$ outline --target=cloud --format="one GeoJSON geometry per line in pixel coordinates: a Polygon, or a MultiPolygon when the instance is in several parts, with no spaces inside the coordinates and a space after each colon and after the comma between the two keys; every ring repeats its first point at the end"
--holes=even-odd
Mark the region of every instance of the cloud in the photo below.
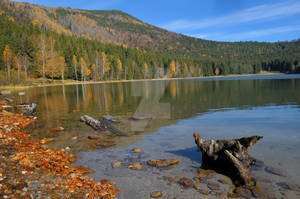
{"type": "Polygon", "coordinates": [[[292,32],[296,31],[300,31],[300,26],[283,26],[279,27],[266,29],[255,30],[244,32],[233,33],[225,34],[227,33],[211,34],[198,34],[190,35],[199,38],[203,38],[201,35],[207,35],[205,38],[210,39],[222,41],[234,41],[249,40],[253,40],[253,39],[265,36],[278,34],[292,32]]]}
{"type": "Polygon", "coordinates": [[[290,16],[296,14],[300,13],[300,2],[294,1],[286,1],[288,2],[273,4],[265,4],[245,9],[239,11],[228,15],[224,15],[224,16],[197,21],[183,20],[176,20],[165,25],[163,25],[163,28],[175,31],[176,30],[195,30],[207,27],[211,27],[226,26],[241,24],[251,22],[258,22],[267,21],[290,16]]]}

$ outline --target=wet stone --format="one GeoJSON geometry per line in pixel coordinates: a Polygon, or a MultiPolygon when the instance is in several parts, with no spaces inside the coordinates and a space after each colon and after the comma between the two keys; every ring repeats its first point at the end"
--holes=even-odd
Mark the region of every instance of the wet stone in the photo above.
{"type": "Polygon", "coordinates": [[[155,191],[157,192],[152,192],[150,196],[153,198],[157,198],[162,197],[162,192],[160,191],[155,191]]]}
{"type": "Polygon", "coordinates": [[[280,169],[272,167],[267,167],[266,166],[265,171],[274,175],[283,176],[281,177],[286,177],[287,176],[286,172],[280,169]]]}
{"type": "Polygon", "coordinates": [[[190,188],[194,186],[194,185],[193,181],[189,178],[184,177],[179,180],[179,185],[180,183],[183,187],[187,188],[190,188]]]}
{"type": "Polygon", "coordinates": [[[88,139],[93,140],[101,139],[101,136],[99,135],[90,135],[89,134],[88,139]]]}
{"type": "Polygon", "coordinates": [[[209,189],[213,190],[214,191],[220,190],[220,184],[216,182],[210,181],[208,181],[207,185],[209,189]]]}
{"type": "Polygon", "coordinates": [[[276,185],[282,188],[287,190],[300,191],[300,189],[295,185],[284,182],[279,182],[277,183],[276,184],[276,185]]]}
{"type": "Polygon", "coordinates": [[[133,149],[133,152],[137,153],[141,153],[143,151],[138,147],[137,147],[133,149]]]}
{"type": "Polygon", "coordinates": [[[208,195],[210,193],[209,190],[205,189],[200,189],[199,192],[204,195],[208,195]]]}
{"type": "Polygon", "coordinates": [[[179,162],[179,160],[175,159],[161,159],[157,160],[149,160],[147,163],[152,166],[159,167],[166,167],[180,163],[179,162]]]}

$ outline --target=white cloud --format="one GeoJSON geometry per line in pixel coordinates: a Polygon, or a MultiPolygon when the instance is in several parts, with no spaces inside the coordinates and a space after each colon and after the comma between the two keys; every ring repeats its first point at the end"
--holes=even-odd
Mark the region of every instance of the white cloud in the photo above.
{"type": "MultiPolygon", "coordinates": [[[[300,31],[300,26],[282,26],[280,27],[265,29],[254,30],[245,32],[229,33],[230,34],[222,33],[205,34],[204,35],[208,35],[205,38],[208,39],[223,41],[238,41],[253,40],[256,38],[257,38],[270,35],[274,35],[284,33],[292,32],[296,31],[300,31]]],[[[199,34],[189,35],[199,38],[203,38],[203,37],[200,36],[203,35],[203,34],[199,34]]]]}
{"type": "Polygon", "coordinates": [[[212,27],[225,26],[241,24],[249,22],[256,22],[267,21],[290,16],[296,14],[300,13],[300,2],[294,1],[286,1],[288,2],[273,4],[266,4],[257,6],[250,8],[244,9],[240,11],[228,15],[220,16],[222,17],[211,18],[203,20],[198,21],[184,20],[177,20],[162,26],[165,28],[171,30],[195,30],[207,27],[212,27]]]}

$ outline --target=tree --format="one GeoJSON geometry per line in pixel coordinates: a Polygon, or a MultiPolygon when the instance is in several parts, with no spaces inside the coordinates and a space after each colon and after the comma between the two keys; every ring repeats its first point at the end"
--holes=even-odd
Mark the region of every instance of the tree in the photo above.
{"type": "Polygon", "coordinates": [[[120,59],[118,57],[117,62],[117,79],[119,79],[119,76],[122,72],[122,63],[120,59]]]}
{"type": "Polygon", "coordinates": [[[59,70],[61,74],[62,83],[64,84],[64,74],[66,65],[65,60],[65,58],[61,56],[60,55],[57,59],[57,67],[59,70]]]}
{"type": "Polygon", "coordinates": [[[13,60],[13,53],[9,46],[10,45],[6,45],[4,50],[3,53],[3,59],[7,69],[8,80],[10,81],[11,77],[11,68],[13,60]]]}
{"type": "Polygon", "coordinates": [[[170,72],[169,70],[170,74],[170,77],[175,77],[176,75],[176,67],[175,62],[173,59],[170,63],[170,72]]]}
{"type": "Polygon", "coordinates": [[[72,60],[74,69],[75,77],[76,81],[78,81],[77,68],[77,58],[74,54],[72,58],[72,60]]]}
{"type": "Polygon", "coordinates": [[[149,71],[148,64],[146,63],[144,63],[144,70],[143,68],[144,75],[144,79],[148,78],[149,71]]]}

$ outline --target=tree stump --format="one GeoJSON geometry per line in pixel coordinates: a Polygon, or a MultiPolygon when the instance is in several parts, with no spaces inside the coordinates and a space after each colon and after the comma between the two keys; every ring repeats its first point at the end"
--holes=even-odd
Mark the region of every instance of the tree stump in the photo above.
{"type": "Polygon", "coordinates": [[[231,178],[233,183],[238,186],[248,185],[252,183],[252,179],[250,175],[251,170],[251,165],[254,165],[256,160],[249,155],[248,153],[252,146],[259,140],[264,137],[260,136],[244,137],[239,139],[227,140],[204,140],[199,134],[195,132],[194,135],[195,141],[198,147],[202,153],[202,169],[212,169],[227,176],[231,178]]]}

